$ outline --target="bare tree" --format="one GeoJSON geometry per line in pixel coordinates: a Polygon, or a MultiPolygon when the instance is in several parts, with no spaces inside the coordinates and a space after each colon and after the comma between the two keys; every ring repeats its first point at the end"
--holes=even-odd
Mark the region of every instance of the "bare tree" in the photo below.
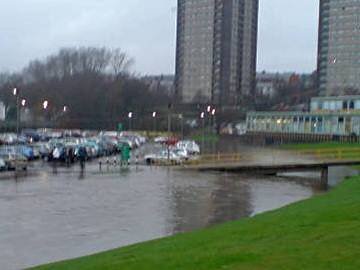
{"type": "Polygon", "coordinates": [[[116,78],[117,77],[125,72],[127,72],[130,67],[133,63],[134,62],[133,59],[128,59],[128,58],[125,52],[123,52],[119,49],[114,49],[113,51],[112,49],[110,63],[112,70],[112,71],[116,78]]]}
{"type": "Polygon", "coordinates": [[[166,92],[159,88],[158,91],[150,91],[148,85],[137,77],[129,73],[128,70],[133,61],[126,53],[119,49],[110,50],[106,48],[80,47],[82,48],[64,48],[44,59],[31,61],[19,74],[0,74],[0,99],[8,106],[14,106],[14,98],[10,90],[15,86],[22,90],[20,95],[27,99],[29,108],[37,119],[41,119],[44,113],[41,105],[45,98],[50,104],[48,112],[57,122],[61,122],[61,113],[63,106],[67,105],[66,123],[74,127],[84,127],[103,128],[114,127],[124,116],[130,110],[138,111],[139,114],[150,115],[147,111],[153,111],[156,106],[166,106],[169,99],[166,92]]]}

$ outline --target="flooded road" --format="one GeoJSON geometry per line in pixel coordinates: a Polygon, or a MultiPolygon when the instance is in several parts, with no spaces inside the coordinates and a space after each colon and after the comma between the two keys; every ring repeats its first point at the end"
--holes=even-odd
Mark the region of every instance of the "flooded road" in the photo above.
{"type": "Polygon", "coordinates": [[[227,221],[249,216],[285,205],[312,196],[314,192],[313,188],[295,182],[274,178],[258,178],[247,176],[176,171],[166,168],[145,167],[145,166],[99,173],[96,164],[87,166],[85,175],[80,175],[77,166],[72,169],[59,168],[54,175],[50,169],[35,175],[16,180],[0,180],[0,261],[2,270],[18,269],[48,262],[71,258],[178,233],[202,228],[227,221]]]}

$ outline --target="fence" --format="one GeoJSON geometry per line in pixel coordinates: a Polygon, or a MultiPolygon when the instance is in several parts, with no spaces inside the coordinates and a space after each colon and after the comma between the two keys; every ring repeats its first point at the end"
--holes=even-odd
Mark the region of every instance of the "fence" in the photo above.
{"type": "Polygon", "coordinates": [[[185,160],[182,161],[169,159],[169,160],[165,159],[159,160],[153,160],[150,165],[163,166],[170,166],[191,165],[202,165],[206,164],[223,163],[237,162],[245,160],[245,156],[240,154],[241,153],[233,153],[229,154],[219,153],[218,154],[208,155],[203,155],[185,160]]]}
{"type": "Polygon", "coordinates": [[[320,160],[360,160],[360,148],[353,148],[348,147],[348,148],[325,149],[307,150],[299,150],[295,152],[296,154],[304,156],[310,156],[320,160]]]}
{"type": "Polygon", "coordinates": [[[183,164],[186,165],[198,165],[203,164],[222,163],[237,162],[245,160],[245,156],[240,154],[241,153],[219,153],[215,154],[207,155],[202,155],[195,159],[191,159],[184,162],[183,164]]]}

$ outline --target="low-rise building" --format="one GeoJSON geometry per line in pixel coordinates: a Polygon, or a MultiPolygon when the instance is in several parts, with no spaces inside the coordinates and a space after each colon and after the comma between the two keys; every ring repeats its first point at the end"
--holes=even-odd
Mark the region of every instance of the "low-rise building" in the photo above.
{"type": "Polygon", "coordinates": [[[355,135],[360,136],[360,96],[342,96],[340,97],[321,97],[313,98],[311,102],[311,108],[310,112],[249,112],[247,115],[247,132],[266,133],[287,133],[304,134],[337,135],[345,136],[348,135],[355,135]]]}
{"type": "Polygon", "coordinates": [[[277,84],[272,80],[265,79],[263,80],[258,80],[256,84],[256,90],[258,95],[260,95],[270,97],[274,97],[277,89],[275,84],[277,84]]]}
{"type": "Polygon", "coordinates": [[[320,112],[318,111],[325,112],[349,112],[360,111],[360,96],[341,96],[337,97],[318,97],[312,98],[311,103],[311,111],[316,112],[320,112]]]}
{"type": "Polygon", "coordinates": [[[309,112],[305,113],[301,112],[250,112],[247,117],[247,131],[254,132],[279,133],[289,133],[312,134],[335,135],[354,135],[352,134],[360,135],[360,113],[333,113],[309,112]]]}

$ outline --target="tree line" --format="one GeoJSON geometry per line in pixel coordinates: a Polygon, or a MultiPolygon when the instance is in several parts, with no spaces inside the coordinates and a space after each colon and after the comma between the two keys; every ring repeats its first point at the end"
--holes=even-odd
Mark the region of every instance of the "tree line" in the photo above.
{"type": "MultiPolygon", "coordinates": [[[[20,72],[11,74],[7,73],[0,73],[0,100],[4,103],[7,112],[15,111],[16,103],[11,89],[17,87],[21,98],[26,99],[26,104],[33,118],[33,123],[40,125],[45,121],[55,126],[73,128],[92,128],[111,129],[116,127],[117,123],[126,121],[128,112],[133,111],[135,115],[148,115],[155,110],[167,107],[170,99],[169,94],[159,86],[155,91],[151,91],[148,84],[143,80],[128,70],[134,62],[127,54],[120,49],[111,50],[107,48],[83,47],[79,48],[64,48],[42,60],[33,60],[20,72]],[[48,100],[49,106],[46,112],[42,106],[43,100],[48,100]],[[63,110],[65,105],[67,109],[65,113],[63,110]]],[[[7,113],[10,122],[12,113],[7,113]]]]}

